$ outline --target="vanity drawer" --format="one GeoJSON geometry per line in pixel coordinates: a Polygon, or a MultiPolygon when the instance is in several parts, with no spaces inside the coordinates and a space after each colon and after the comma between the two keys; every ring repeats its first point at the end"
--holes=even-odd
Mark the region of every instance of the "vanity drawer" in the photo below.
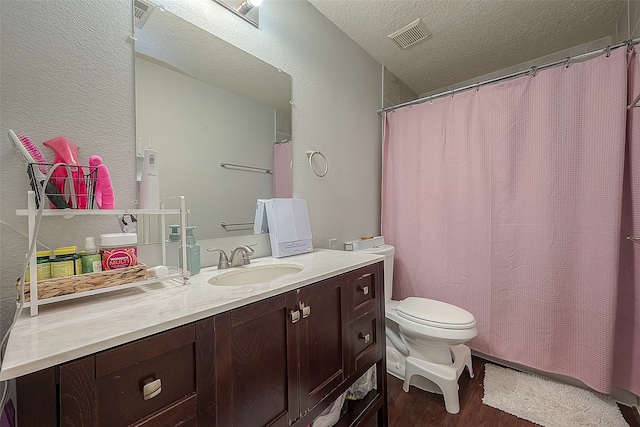
{"type": "MultiPolygon", "coordinates": [[[[110,426],[127,425],[151,414],[178,400],[195,393],[195,375],[194,350],[193,346],[185,346],[148,360],[143,363],[130,366],[96,379],[96,396],[97,418],[99,426],[110,426]]],[[[195,414],[195,406],[191,415],[195,414]]]]}
{"type": "Polygon", "coordinates": [[[358,269],[351,273],[349,279],[352,295],[353,307],[352,305],[354,319],[373,309],[374,307],[379,306],[379,298],[382,291],[382,263],[378,263],[358,269]]]}
{"type": "Polygon", "coordinates": [[[354,364],[353,369],[357,372],[361,369],[370,366],[378,360],[382,355],[382,346],[385,344],[380,342],[385,335],[381,333],[383,325],[379,307],[376,308],[351,322],[349,330],[353,355],[352,359],[354,364]]]}
{"type": "MultiPolygon", "coordinates": [[[[98,425],[110,426],[127,425],[160,410],[173,403],[195,393],[196,389],[195,378],[195,328],[193,324],[172,330],[126,345],[96,355],[96,401],[98,425]]],[[[194,405],[192,414],[196,414],[194,405]]]]}
{"type": "Polygon", "coordinates": [[[62,425],[105,426],[113,427],[139,424],[152,426],[157,424],[156,415],[163,413],[168,419],[181,418],[175,425],[195,415],[196,378],[195,361],[195,326],[191,324],[165,332],[60,366],[60,414],[62,425]]]}
{"type": "Polygon", "coordinates": [[[194,394],[189,397],[169,406],[133,425],[133,427],[153,427],[176,426],[184,427],[193,426],[193,427],[197,426],[197,417],[194,415],[196,411],[196,398],[194,394]]]}

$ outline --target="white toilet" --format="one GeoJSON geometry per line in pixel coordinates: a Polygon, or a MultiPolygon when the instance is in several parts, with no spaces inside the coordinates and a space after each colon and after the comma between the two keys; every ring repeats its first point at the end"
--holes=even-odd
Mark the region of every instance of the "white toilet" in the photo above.
{"type": "Polygon", "coordinates": [[[389,245],[384,245],[362,251],[384,255],[384,290],[386,313],[387,361],[387,372],[404,381],[403,390],[408,393],[410,384],[426,391],[443,394],[447,411],[451,413],[459,413],[458,379],[465,366],[473,378],[470,349],[463,344],[477,335],[476,323],[472,314],[461,308],[447,303],[424,298],[410,297],[402,301],[392,301],[393,263],[395,248],[389,245]]]}

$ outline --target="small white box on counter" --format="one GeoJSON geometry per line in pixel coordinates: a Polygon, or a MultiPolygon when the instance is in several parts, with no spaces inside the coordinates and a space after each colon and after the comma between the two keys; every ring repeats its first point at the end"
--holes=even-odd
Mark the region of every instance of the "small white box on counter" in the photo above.
{"type": "Polygon", "coordinates": [[[267,199],[264,203],[264,209],[266,213],[273,257],[284,257],[313,251],[312,236],[306,200],[302,199],[284,198],[267,199]]]}
{"type": "Polygon", "coordinates": [[[361,239],[345,242],[345,251],[357,251],[371,248],[383,245],[385,244],[384,240],[384,236],[376,236],[376,237],[361,239]]]}

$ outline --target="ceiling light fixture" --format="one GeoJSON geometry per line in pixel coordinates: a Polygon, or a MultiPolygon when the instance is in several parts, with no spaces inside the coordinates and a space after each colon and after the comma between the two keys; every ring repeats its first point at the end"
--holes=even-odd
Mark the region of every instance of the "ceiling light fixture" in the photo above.
{"type": "Polygon", "coordinates": [[[217,3],[221,5],[230,11],[258,28],[259,26],[259,6],[262,4],[263,0],[213,0],[217,3]]]}
{"type": "Polygon", "coordinates": [[[257,7],[261,5],[262,4],[262,0],[245,0],[237,9],[237,11],[241,14],[246,16],[247,13],[255,7],[257,7]]]}

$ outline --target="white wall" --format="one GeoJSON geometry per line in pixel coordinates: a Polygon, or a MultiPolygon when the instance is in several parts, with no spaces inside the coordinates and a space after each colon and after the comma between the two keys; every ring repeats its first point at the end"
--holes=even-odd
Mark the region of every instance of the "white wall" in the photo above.
{"type": "MultiPolygon", "coordinates": [[[[0,166],[0,219],[23,232],[27,232],[26,219],[15,215],[16,208],[26,208],[27,175],[25,167],[11,148],[7,136],[7,129],[22,130],[37,144],[57,136],[64,136],[80,147],[79,159],[86,164],[90,155],[100,155],[109,168],[116,193],[116,204],[120,207],[131,206],[135,197],[134,172],[134,72],[133,49],[129,36],[131,32],[131,8],[127,0],[94,2],[80,1],[4,1],[0,2],[0,166]]],[[[0,288],[3,333],[14,310],[12,302],[15,298],[14,284],[27,251],[27,240],[0,224],[0,288]]],[[[61,218],[47,220],[40,233],[39,240],[49,247],[84,244],[84,237],[114,230],[116,217],[106,217],[95,221],[75,220],[68,222],[61,218]]],[[[54,157],[48,148],[42,152],[52,161],[54,157]]]]}
{"type": "MultiPolygon", "coordinates": [[[[135,181],[134,54],[130,39],[132,11],[130,0],[61,0],[53,1],[1,0],[0,5],[0,165],[0,219],[26,232],[26,220],[16,217],[15,210],[26,206],[27,181],[23,166],[9,147],[6,136],[8,128],[23,130],[37,143],[62,134],[81,147],[81,157],[86,160],[90,154],[99,154],[110,169],[116,192],[116,208],[134,207],[135,181]]],[[[315,247],[328,247],[328,238],[337,237],[339,242],[379,232],[380,202],[380,119],[376,112],[381,102],[381,66],[304,0],[270,0],[261,6],[260,29],[251,26],[210,0],[164,0],[165,8],[287,72],[293,79],[292,129],[295,140],[294,167],[294,195],[308,200],[315,247]],[[318,178],[308,169],[306,150],[321,150],[329,160],[329,172],[325,178],[318,178]]],[[[2,299],[2,331],[6,328],[13,313],[14,285],[26,248],[26,239],[0,225],[0,295],[2,299]]],[[[107,217],[100,220],[78,220],[48,219],[40,233],[40,241],[51,247],[83,243],[85,236],[116,231],[115,218],[107,217]]]]}
{"type": "Polygon", "coordinates": [[[612,35],[612,43],[619,43],[629,39],[640,37],[640,1],[636,0],[627,0],[624,4],[622,11],[612,35]]]}

